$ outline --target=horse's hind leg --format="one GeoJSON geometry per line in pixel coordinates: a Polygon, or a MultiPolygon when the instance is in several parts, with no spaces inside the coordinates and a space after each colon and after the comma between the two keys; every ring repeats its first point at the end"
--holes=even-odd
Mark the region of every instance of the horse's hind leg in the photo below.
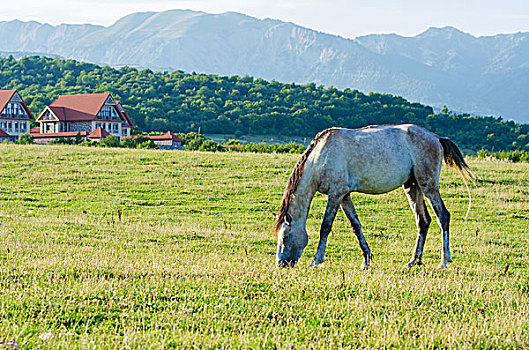
{"type": "Polygon", "coordinates": [[[422,191],[417,184],[416,179],[413,177],[402,185],[403,187],[411,208],[415,216],[418,233],[417,239],[412,257],[412,258],[408,263],[404,265],[404,268],[410,268],[417,264],[418,265],[422,265],[422,256],[425,242],[430,223],[431,223],[431,218],[427,210],[422,191]]]}
{"type": "Polygon", "coordinates": [[[366,241],[361,228],[361,224],[359,220],[355,209],[352,201],[350,195],[346,195],[343,199],[341,204],[342,209],[346,216],[354,232],[357,237],[359,244],[363,254],[364,260],[362,264],[361,269],[368,269],[370,266],[371,252],[369,247],[366,241]]]}
{"type": "Polygon", "coordinates": [[[452,261],[449,245],[449,230],[450,214],[445,206],[443,201],[440,195],[438,188],[431,188],[429,189],[423,189],[425,195],[428,199],[438,219],[438,223],[442,230],[442,237],[443,251],[440,262],[437,268],[446,268],[447,263],[452,261]]]}

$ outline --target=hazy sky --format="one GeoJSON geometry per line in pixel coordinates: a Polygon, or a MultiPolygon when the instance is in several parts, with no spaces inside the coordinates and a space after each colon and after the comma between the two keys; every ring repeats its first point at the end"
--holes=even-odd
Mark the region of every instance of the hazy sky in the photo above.
{"type": "Polygon", "coordinates": [[[408,36],[417,34],[432,26],[453,26],[477,36],[524,31],[529,31],[529,0],[351,0],[157,0],[0,0],[0,21],[16,19],[25,21],[32,20],[53,24],[68,23],[90,23],[108,26],[129,13],[144,11],[161,11],[171,9],[187,9],[198,10],[210,13],[220,13],[228,11],[237,11],[259,18],[269,17],[291,22],[314,29],[351,38],[370,33],[396,33],[408,36]]]}

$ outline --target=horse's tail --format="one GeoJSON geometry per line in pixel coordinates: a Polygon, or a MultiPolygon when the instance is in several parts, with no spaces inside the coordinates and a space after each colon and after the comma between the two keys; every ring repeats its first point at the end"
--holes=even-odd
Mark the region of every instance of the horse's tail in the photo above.
{"type": "Polygon", "coordinates": [[[456,168],[463,178],[468,179],[472,181],[476,181],[476,176],[470,167],[466,162],[461,152],[457,146],[454,142],[447,138],[440,137],[439,140],[442,146],[443,150],[443,158],[446,164],[450,167],[456,168]]]}
{"type": "Polygon", "coordinates": [[[471,206],[471,195],[470,190],[468,184],[466,180],[469,179],[474,183],[477,177],[470,167],[466,162],[461,152],[457,146],[454,142],[447,138],[439,137],[439,142],[441,143],[443,150],[443,158],[446,164],[450,167],[454,168],[458,171],[462,178],[464,182],[468,192],[469,196],[469,206],[466,214],[464,218],[466,220],[468,216],[471,206]]]}

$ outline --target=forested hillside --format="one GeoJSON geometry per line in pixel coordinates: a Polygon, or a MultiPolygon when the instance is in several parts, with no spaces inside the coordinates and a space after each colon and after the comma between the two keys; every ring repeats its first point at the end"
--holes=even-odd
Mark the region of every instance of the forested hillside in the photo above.
{"type": "Polygon", "coordinates": [[[0,57],[6,57],[11,53],[16,57],[36,55],[69,59],[105,66],[119,67],[126,66],[157,71],[182,71],[231,76],[248,76],[287,83],[307,84],[313,82],[317,85],[356,89],[365,93],[372,91],[396,95],[432,106],[438,111],[445,105],[455,110],[476,115],[495,115],[521,122],[529,122],[529,101],[526,97],[529,86],[529,32],[477,37],[452,27],[430,28],[417,36],[405,37],[394,34],[369,35],[352,39],[321,32],[277,19],[260,19],[234,12],[215,14],[186,10],[170,10],[159,12],[142,12],[129,14],[109,26],[85,24],[67,24],[53,25],[31,21],[0,21],[0,57]]]}
{"type": "Polygon", "coordinates": [[[61,94],[108,92],[121,102],[138,128],[145,131],[160,131],[171,130],[177,132],[197,131],[199,127],[203,133],[220,133],[245,134],[251,129],[252,134],[275,135],[312,136],[319,131],[330,126],[359,127],[371,124],[410,122],[425,126],[438,134],[450,137],[464,149],[471,150],[487,149],[492,150],[529,149],[529,125],[503,121],[499,118],[481,118],[464,115],[455,115],[447,111],[434,115],[431,107],[409,102],[400,97],[374,93],[367,95],[355,90],[326,88],[312,84],[303,85],[278,83],[247,77],[189,74],[179,71],[168,73],[155,73],[149,70],[140,71],[127,67],[116,69],[81,62],[40,57],[26,57],[19,60],[11,58],[0,59],[0,89],[17,89],[35,116],[61,94]]]}

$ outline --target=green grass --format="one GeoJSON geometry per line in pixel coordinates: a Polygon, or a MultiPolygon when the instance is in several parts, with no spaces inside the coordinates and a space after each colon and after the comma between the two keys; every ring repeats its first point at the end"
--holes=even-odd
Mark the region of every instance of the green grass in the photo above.
{"type": "Polygon", "coordinates": [[[443,168],[440,191],[451,214],[451,245],[454,262],[446,272],[434,269],[440,258],[440,230],[433,222],[425,249],[424,266],[403,272],[400,267],[409,260],[416,236],[415,223],[402,190],[379,196],[352,195],[374,256],[372,271],[359,271],[362,258],[358,244],[342,212],[338,215],[327,247],[327,260],[318,270],[306,267],[315,252],[326,196],[316,195],[308,220],[309,244],[297,268],[279,270],[274,267],[275,243],[271,235],[272,213],[278,207],[284,186],[298,155],[172,152],[56,146],[30,146],[0,145],[0,340],[4,346],[59,348],[161,348],[204,347],[287,348],[291,342],[296,348],[365,347],[409,348],[524,348],[529,342],[529,165],[476,161],[470,163],[482,181],[472,187],[474,205],[467,221],[462,220],[467,208],[467,193],[457,173],[443,168]]]}

